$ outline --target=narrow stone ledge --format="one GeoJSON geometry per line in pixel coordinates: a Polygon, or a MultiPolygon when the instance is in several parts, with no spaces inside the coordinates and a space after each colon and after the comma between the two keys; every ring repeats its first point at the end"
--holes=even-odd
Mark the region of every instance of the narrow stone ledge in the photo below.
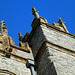
{"type": "Polygon", "coordinates": [[[47,26],[48,28],[61,32],[70,36],[75,39],[75,36],[74,35],[61,30],[54,26],[50,24],[46,23],[40,22],[40,25],[44,25],[43,24],[47,26]]]}
{"type": "Polygon", "coordinates": [[[49,41],[44,41],[41,46],[35,58],[36,61],[39,61],[42,56],[44,52],[47,47],[53,48],[59,51],[66,53],[75,57],[75,51],[65,48],[61,46],[55,44],[49,41]],[[47,45],[48,42],[49,45],[47,45]]]}
{"type": "Polygon", "coordinates": [[[26,48],[22,48],[15,45],[13,45],[11,44],[10,46],[17,49],[30,53],[30,52],[31,51],[26,48]]]}
{"type": "Polygon", "coordinates": [[[28,41],[29,43],[32,37],[33,37],[40,25],[43,25],[53,30],[60,32],[69,36],[70,36],[70,37],[75,39],[75,36],[74,35],[61,30],[58,28],[48,23],[44,23],[39,21],[39,23],[34,27],[36,28],[33,28],[29,36],[28,41]]]}
{"type": "MultiPolygon", "coordinates": [[[[11,59],[24,63],[28,62],[27,61],[27,58],[23,57],[20,56],[15,54],[11,53],[10,58],[11,59]]],[[[0,55],[4,57],[5,57],[5,51],[1,50],[0,51],[0,55]]]]}

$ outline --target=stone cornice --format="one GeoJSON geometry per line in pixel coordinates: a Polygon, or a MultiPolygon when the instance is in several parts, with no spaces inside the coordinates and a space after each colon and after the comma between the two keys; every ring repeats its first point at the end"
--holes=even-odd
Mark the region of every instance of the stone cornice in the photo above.
{"type": "MultiPolygon", "coordinates": [[[[44,41],[41,46],[35,58],[35,60],[39,61],[43,54],[46,48],[49,47],[54,49],[58,51],[60,51],[66,53],[75,57],[75,51],[68,49],[58,45],[53,43],[49,41],[44,41]],[[45,45],[48,43],[50,45],[45,45]]],[[[52,55],[51,54],[51,56],[52,56],[52,55]]]]}
{"type": "Polygon", "coordinates": [[[46,26],[46,27],[56,31],[61,32],[61,33],[69,36],[70,37],[75,39],[75,36],[74,35],[61,30],[58,28],[48,23],[39,22],[36,26],[37,27],[33,28],[29,36],[28,41],[29,42],[34,35],[37,30],[38,29],[40,25],[42,25],[46,26]]]}
{"type": "Polygon", "coordinates": [[[25,52],[30,53],[30,52],[31,51],[26,48],[22,48],[15,45],[10,44],[11,47],[17,49],[25,52]]]}
{"type": "MultiPolygon", "coordinates": [[[[19,47],[15,45],[12,45],[10,42],[10,46],[13,48],[17,48],[16,49],[29,53],[30,53],[30,50],[26,48],[19,47]]],[[[2,43],[2,40],[0,40],[0,43],[2,43]]]]}
{"type": "Polygon", "coordinates": [[[48,28],[61,32],[70,36],[75,39],[75,36],[74,35],[61,30],[58,28],[48,23],[45,23],[41,22],[40,25],[44,25],[43,24],[47,26],[48,28]]]}
{"type": "MultiPolygon", "coordinates": [[[[10,59],[12,59],[20,62],[25,63],[27,62],[27,58],[21,56],[11,53],[11,55],[10,59]]],[[[5,54],[6,52],[0,49],[0,55],[5,57],[5,54]]]]}

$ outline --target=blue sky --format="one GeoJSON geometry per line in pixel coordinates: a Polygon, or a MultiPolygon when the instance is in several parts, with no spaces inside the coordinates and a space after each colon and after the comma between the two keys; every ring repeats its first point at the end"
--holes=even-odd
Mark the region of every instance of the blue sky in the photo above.
{"type": "Polygon", "coordinates": [[[32,14],[32,7],[35,7],[39,12],[39,14],[40,16],[45,18],[46,20],[47,18],[48,23],[53,24],[51,23],[56,22],[57,24],[58,20],[58,17],[61,17],[64,21],[66,24],[67,29],[68,29],[71,34],[75,34],[75,24],[74,26],[75,20],[75,0],[0,0],[0,21],[4,20],[6,22],[6,26],[7,26],[9,32],[9,36],[10,36],[15,40],[15,44],[17,45],[19,44],[18,37],[18,32],[21,32],[23,36],[27,33],[25,32],[29,32],[30,33],[32,29],[31,26],[32,20],[33,22],[34,16],[32,14]]]}

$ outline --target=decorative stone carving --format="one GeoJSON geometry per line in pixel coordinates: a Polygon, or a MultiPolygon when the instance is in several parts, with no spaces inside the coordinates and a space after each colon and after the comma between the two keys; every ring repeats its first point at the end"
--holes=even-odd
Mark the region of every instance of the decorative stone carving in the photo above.
{"type": "Polygon", "coordinates": [[[24,42],[20,42],[19,46],[20,44],[20,47],[30,50],[30,48],[28,42],[22,43],[24,42]]]}
{"type": "Polygon", "coordinates": [[[54,26],[59,29],[63,31],[64,31],[63,27],[59,24],[57,23],[53,23],[54,26]]]}
{"type": "Polygon", "coordinates": [[[65,24],[65,22],[59,17],[58,16],[59,21],[58,22],[59,24],[63,24],[61,23],[65,24]]]}
{"type": "Polygon", "coordinates": [[[40,17],[38,13],[39,13],[33,6],[32,11],[33,13],[31,14],[33,14],[35,18],[39,18],[40,17]]]}
{"type": "MultiPolygon", "coordinates": [[[[12,45],[10,44],[15,45],[14,40],[10,37],[8,35],[8,31],[6,26],[4,25],[6,25],[5,22],[6,21],[1,21],[0,25],[1,23],[0,27],[2,34],[1,32],[2,36],[2,49],[5,53],[6,58],[7,57],[10,57],[12,51],[13,54],[17,54],[17,53],[16,49],[15,49],[10,46],[12,45]]],[[[21,35],[20,34],[20,36],[21,36],[21,35]]]]}
{"type": "Polygon", "coordinates": [[[9,46],[9,42],[8,37],[6,37],[6,36],[2,38],[3,44],[3,49],[5,49],[9,46]]]}
{"type": "Polygon", "coordinates": [[[1,21],[1,29],[0,27],[2,34],[8,34],[8,31],[6,26],[4,25],[6,25],[5,22],[6,21],[1,21]]]}
{"type": "Polygon", "coordinates": [[[59,20],[58,23],[53,23],[53,25],[57,28],[65,32],[69,33],[65,25],[65,22],[63,22],[63,20],[59,17],[59,20]],[[59,23],[59,24],[58,24],[59,23]]]}
{"type": "Polygon", "coordinates": [[[18,35],[19,39],[20,42],[21,40],[22,42],[23,38],[21,34],[21,32],[18,33],[19,37],[18,35]]]}
{"type": "Polygon", "coordinates": [[[42,17],[40,17],[40,22],[47,23],[48,23],[46,19],[42,17]]]}
{"type": "Polygon", "coordinates": [[[11,47],[6,47],[8,48],[4,49],[6,58],[7,57],[10,57],[12,50],[12,48],[11,47]]]}
{"type": "Polygon", "coordinates": [[[28,36],[29,38],[29,33],[26,33],[26,34],[23,38],[20,31],[19,33],[19,42],[20,40],[19,46],[21,47],[29,50],[30,49],[29,45],[27,41],[28,36]]]}
{"type": "Polygon", "coordinates": [[[65,23],[59,16],[59,20],[58,23],[63,27],[65,32],[69,33],[65,25],[65,23]]]}
{"type": "Polygon", "coordinates": [[[29,33],[26,33],[23,39],[23,42],[27,42],[28,36],[29,38],[29,33]]]}
{"type": "MultiPolygon", "coordinates": [[[[9,39],[9,44],[11,45],[15,45],[14,41],[15,40],[10,37],[8,37],[9,39]]],[[[18,54],[17,50],[14,48],[12,48],[12,53],[14,54],[18,54]]]]}
{"type": "Polygon", "coordinates": [[[31,28],[35,28],[39,23],[48,23],[46,19],[42,17],[40,17],[38,13],[39,13],[33,6],[32,11],[33,13],[31,14],[33,14],[35,18],[34,21],[33,21],[31,26],[33,27],[31,28]]]}
{"type": "Polygon", "coordinates": [[[23,42],[27,42],[27,38],[29,37],[29,33],[26,33],[26,34],[23,38],[20,31],[18,34],[19,35],[18,38],[19,36],[19,41],[23,42]]]}
{"type": "Polygon", "coordinates": [[[7,37],[5,36],[4,35],[2,39],[3,43],[3,50],[5,51],[5,55],[6,57],[10,57],[12,50],[12,48],[10,47],[8,35],[7,37]]]}

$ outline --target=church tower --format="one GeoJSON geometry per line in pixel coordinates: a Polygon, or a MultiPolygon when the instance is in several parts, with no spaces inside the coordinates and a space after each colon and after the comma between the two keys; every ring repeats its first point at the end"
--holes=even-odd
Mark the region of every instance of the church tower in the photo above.
{"type": "Polygon", "coordinates": [[[39,13],[33,6],[32,11],[33,16],[34,14],[34,19],[31,25],[32,26],[32,30],[30,34],[28,33],[23,37],[20,31],[18,34],[19,34],[19,42],[20,40],[19,46],[16,46],[13,39],[8,35],[8,30],[6,26],[5,21],[1,21],[0,24],[0,31],[1,29],[0,38],[0,75],[75,75],[75,35],[70,34],[65,25],[65,23],[59,16],[58,20],[59,19],[58,23],[49,24],[45,18],[39,16],[39,13]]]}
{"type": "Polygon", "coordinates": [[[71,34],[70,34],[65,25],[65,23],[60,17],[58,23],[53,23],[52,25],[48,23],[46,19],[39,16],[38,11],[34,8],[32,8],[32,11],[35,18],[34,19],[31,26],[32,26],[32,30],[31,32],[28,41],[29,39],[29,43],[31,46],[34,58],[35,58],[35,62],[37,62],[36,71],[37,71],[37,75],[75,75],[75,36],[71,34]]]}

